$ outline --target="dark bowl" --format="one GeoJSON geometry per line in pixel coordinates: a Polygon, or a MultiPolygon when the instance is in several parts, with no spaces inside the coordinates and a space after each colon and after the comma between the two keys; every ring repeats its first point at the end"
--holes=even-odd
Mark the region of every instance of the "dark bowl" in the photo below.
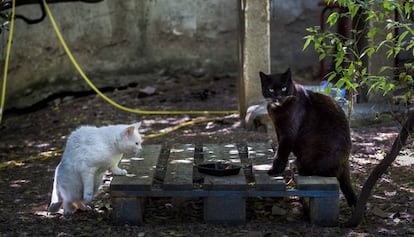
{"type": "Polygon", "coordinates": [[[236,165],[231,164],[219,163],[205,163],[207,164],[198,165],[197,167],[199,172],[202,173],[215,176],[226,176],[235,175],[239,174],[241,167],[236,165]]]}

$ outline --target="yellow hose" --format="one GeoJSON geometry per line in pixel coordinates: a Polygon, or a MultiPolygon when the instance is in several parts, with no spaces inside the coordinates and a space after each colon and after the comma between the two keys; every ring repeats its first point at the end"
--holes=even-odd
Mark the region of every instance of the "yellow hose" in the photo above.
{"type": "Polygon", "coordinates": [[[110,104],[122,110],[133,113],[149,115],[177,115],[181,114],[194,115],[208,115],[206,114],[222,115],[238,113],[238,110],[222,111],[196,111],[192,110],[188,111],[156,111],[136,109],[126,107],[114,101],[101,92],[91,81],[86,75],[76,61],[68,47],[64,39],[59,30],[50,10],[47,4],[46,0],[42,0],[47,14],[59,40],[64,49],[73,65],[88,85],[102,98],[110,104]]]}
{"type": "Polygon", "coordinates": [[[0,105],[0,125],[2,121],[3,110],[4,112],[5,98],[6,92],[7,78],[9,61],[13,36],[14,27],[15,7],[15,0],[12,0],[12,9],[10,22],[9,35],[7,44],[5,60],[4,67],[3,76],[2,89],[0,105]]]}

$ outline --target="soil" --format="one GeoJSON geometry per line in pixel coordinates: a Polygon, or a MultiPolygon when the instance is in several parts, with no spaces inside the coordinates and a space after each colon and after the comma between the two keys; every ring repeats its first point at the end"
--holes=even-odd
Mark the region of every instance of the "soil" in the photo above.
{"type": "MultiPolygon", "coordinates": [[[[297,198],[256,198],[247,200],[247,223],[239,226],[204,224],[202,216],[202,201],[197,199],[180,199],[154,198],[149,201],[145,211],[146,224],[142,226],[114,225],[111,220],[111,206],[107,183],[103,187],[93,204],[93,211],[78,212],[66,218],[60,214],[48,214],[46,210],[51,194],[54,170],[60,159],[67,135],[78,126],[88,124],[97,126],[142,121],[141,132],[146,135],[155,133],[187,121],[214,116],[200,115],[145,115],[128,113],[111,106],[96,95],[92,94],[87,96],[77,97],[66,96],[49,101],[46,106],[25,111],[10,111],[5,114],[0,129],[0,221],[0,236],[183,236],[390,236],[414,236],[414,226],[412,222],[414,213],[413,148],[412,141],[405,147],[393,165],[377,184],[369,201],[364,222],[358,228],[324,228],[313,225],[304,217],[302,207],[297,198]]],[[[152,85],[136,85],[107,92],[107,96],[128,107],[153,110],[237,110],[237,84],[234,76],[228,75],[213,78],[209,77],[199,78],[182,75],[161,78],[152,85]]],[[[222,116],[214,122],[199,123],[179,129],[160,137],[146,139],[143,144],[269,142],[273,137],[272,132],[267,133],[244,130],[237,115],[222,116]]],[[[389,149],[400,128],[397,123],[388,123],[352,128],[353,150],[350,160],[353,181],[358,193],[372,168],[389,149]]],[[[340,221],[345,222],[352,212],[341,195],[340,204],[340,221]]]]}

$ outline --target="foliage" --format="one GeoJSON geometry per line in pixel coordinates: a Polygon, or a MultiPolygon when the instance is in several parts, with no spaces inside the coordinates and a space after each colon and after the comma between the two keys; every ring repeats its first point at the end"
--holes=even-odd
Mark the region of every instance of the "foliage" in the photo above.
{"type": "MultiPolygon", "coordinates": [[[[368,61],[374,57],[396,58],[400,53],[407,53],[414,57],[414,35],[413,22],[414,4],[412,0],[407,1],[395,0],[326,0],[327,4],[337,4],[345,9],[338,12],[331,12],[326,21],[329,27],[328,31],[321,31],[320,27],[307,28],[309,33],[304,44],[304,50],[312,43],[321,60],[329,56],[334,59],[334,68],[327,76],[328,81],[336,80],[336,87],[344,87],[349,90],[355,91],[364,86],[368,88],[368,92],[373,90],[381,91],[385,94],[396,91],[403,92],[406,100],[411,99],[413,80],[414,67],[412,62],[408,62],[398,68],[384,64],[378,73],[368,69],[368,61]],[[352,20],[351,37],[346,37],[335,32],[333,28],[343,16],[352,20]]],[[[362,220],[368,199],[376,183],[396,158],[409,137],[414,132],[414,112],[410,112],[398,136],[395,140],[391,149],[370,174],[363,186],[353,213],[344,226],[357,226],[362,220]]]]}
{"type": "Polygon", "coordinates": [[[11,16],[11,12],[6,12],[4,13],[0,13],[0,35],[4,30],[8,30],[9,25],[11,16]]]}
{"type": "Polygon", "coordinates": [[[344,87],[348,90],[355,92],[362,87],[368,88],[368,92],[373,91],[379,91],[385,94],[398,90],[403,93],[406,99],[411,97],[413,81],[413,72],[414,66],[412,62],[406,63],[398,71],[392,66],[384,65],[379,72],[371,72],[366,62],[375,56],[380,57],[395,58],[401,53],[405,52],[414,55],[414,36],[413,19],[414,5],[413,1],[386,0],[326,0],[326,4],[338,4],[343,7],[343,11],[333,11],[327,18],[326,22],[328,29],[323,31],[317,26],[308,28],[309,35],[305,37],[304,49],[308,48],[312,43],[315,51],[319,54],[319,60],[329,57],[333,58],[333,69],[326,76],[326,80],[335,82],[337,87],[344,87]],[[353,26],[362,25],[362,27],[352,27],[350,37],[346,37],[337,33],[335,27],[341,17],[346,17],[351,20],[353,26]],[[360,43],[365,40],[365,44],[360,43]]]}

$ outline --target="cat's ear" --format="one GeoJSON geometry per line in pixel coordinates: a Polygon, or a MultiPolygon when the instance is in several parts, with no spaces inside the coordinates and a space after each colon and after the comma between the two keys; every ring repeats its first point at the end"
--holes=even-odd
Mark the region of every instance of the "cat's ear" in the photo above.
{"type": "Polygon", "coordinates": [[[141,122],[137,122],[136,124],[135,122],[135,126],[137,129],[141,127],[141,122]]]}
{"type": "Polygon", "coordinates": [[[126,137],[130,138],[131,137],[133,136],[136,128],[134,127],[136,126],[130,126],[126,129],[125,133],[126,137]]]}
{"type": "Polygon", "coordinates": [[[290,66],[284,74],[285,78],[291,79],[291,73],[290,66]]]}
{"type": "Polygon", "coordinates": [[[267,75],[264,73],[260,71],[259,73],[261,81],[261,82],[263,85],[266,80],[267,82],[268,75],[267,75]]]}

